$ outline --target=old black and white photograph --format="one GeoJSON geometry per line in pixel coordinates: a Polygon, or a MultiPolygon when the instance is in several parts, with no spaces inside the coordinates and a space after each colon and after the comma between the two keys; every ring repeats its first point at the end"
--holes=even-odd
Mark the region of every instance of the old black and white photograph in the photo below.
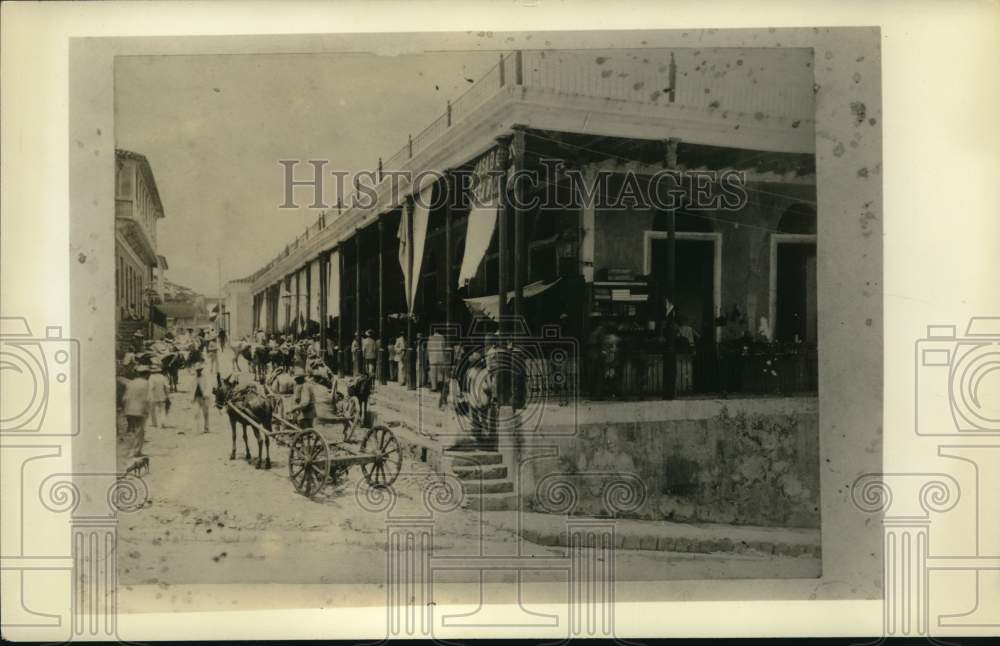
{"type": "Polygon", "coordinates": [[[145,477],[156,504],[130,516],[121,529],[120,580],[137,584],[212,582],[376,582],[384,577],[384,515],[365,511],[364,497],[392,495],[395,508],[421,509],[428,487],[443,497],[434,513],[435,556],[554,557],[581,539],[597,564],[613,550],[617,579],[804,578],[821,575],[818,430],[818,232],[813,69],[816,54],[809,48],[554,49],[526,36],[524,49],[379,55],[375,53],[125,56],[115,60],[115,243],[119,469],[145,477]],[[581,519],[614,519],[613,534],[600,527],[566,530],[581,519]]]}
{"type": "Polygon", "coordinates": [[[55,4],[3,9],[3,315],[0,320],[4,636],[49,641],[328,639],[608,638],[634,641],[653,636],[979,635],[997,626],[996,518],[988,512],[997,486],[997,377],[996,238],[984,230],[999,133],[987,127],[998,85],[982,73],[991,29],[986,10],[892,12],[883,5],[782,13],[635,2],[629,10],[588,3],[514,2],[502,6],[441,0],[428,3],[199,3],[183,25],[164,4],[73,3],[74,22],[55,21],[55,4]],[[11,51],[38,52],[34,67],[11,74],[11,51]]]}

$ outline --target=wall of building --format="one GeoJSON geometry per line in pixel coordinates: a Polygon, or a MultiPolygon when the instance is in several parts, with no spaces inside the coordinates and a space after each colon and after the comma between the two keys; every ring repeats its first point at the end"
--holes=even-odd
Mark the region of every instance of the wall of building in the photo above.
{"type": "MultiPolygon", "coordinates": [[[[748,200],[743,208],[735,211],[700,211],[712,232],[722,233],[721,303],[726,311],[734,304],[755,323],[760,316],[767,316],[769,299],[770,235],[777,230],[779,220],[789,207],[797,203],[816,204],[815,185],[753,182],[747,185],[748,200]]],[[[639,276],[645,273],[645,232],[653,230],[656,213],[653,209],[635,209],[614,210],[597,208],[595,222],[594,262],[595,272],[610,268],[629,269],[639,276]]]]}
{"type": "MultiPolygon", "coordinates": [[[[547,511],[538,492],[555,479],[569,483],[576,498],[575,512],[584,515],[605,515],[606,486],[618,475],[631,474],[644,484],[645,496],[631,517],[653,520],[728,523],[764,526],[819,527],[818,405],[815,398],[780,399],[685,402],[685,406],[666,408],[660,403],[631,403],[616,416],[611,403],[600,414],[581,416],[579,424],[546,423],[531,439],[533,444],[551,445],[553,456],[521,461],[522,491],[529,509],[547,511]]],[[[535,447],[528,455],[539,455],[545,452],[535,447]]]]}
{"type": "Polygon", "coordinates": [[[244,336],[253,334],[255,323],[253,316],[253,304],[248,282],[243,284],[227,285],[224,300],[224,310],[227,315],[228,323],[228,335],[231,341],[236,341],[244,336]]]}
{"type": "Polygon", "coordinates": [[[145,289],[150,286],[152,279],[151,268],[141,261],[140,257],[120,235],[116,235],[115,251],[116,301],[116,320],[120,321],[131,303],[134,312],[145,319],[148,308],[144,302],[143,294],[145,289]]]}
{"type": "Polygon", "coordinates": [[[139,167],[139,163],[132,159],[121,160],[116,173],[116,200],[126,200],[132,203],[131,217],[137,221],[146,233],[151,245],[155,250],[157,244],[156,229],[156,223],[161,211],[159,206],[139,167]]]}

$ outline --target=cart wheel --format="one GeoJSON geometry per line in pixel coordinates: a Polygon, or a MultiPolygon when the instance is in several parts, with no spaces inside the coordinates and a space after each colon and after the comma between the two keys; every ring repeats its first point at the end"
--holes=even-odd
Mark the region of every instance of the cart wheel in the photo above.
{"type": "Polygon", "coordinates": [[[376,488],[384,488],[390,486],[398,477],[401,471],[402,453],[400,445],[392,431],[383,426],[376,426],[368,431],[361,443],[360,452],[375,455],[373,461],[362,465],[362,472],[369,485],[376,488]]]}
{"type": "Polygon", "coordinates": [[[296,434],[292,440],[289,461],[289,476],[297,492],[307,497],[311,497],[323,489],[326,485],[330,475],[330,450],[329,446],[319,433],[312,429],[305,429],[296,434]]]}

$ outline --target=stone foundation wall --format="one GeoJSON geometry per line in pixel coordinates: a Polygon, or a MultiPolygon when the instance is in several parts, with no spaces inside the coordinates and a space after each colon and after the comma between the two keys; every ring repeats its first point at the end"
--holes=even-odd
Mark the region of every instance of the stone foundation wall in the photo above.
{"type": "MultiPolygon", "coordinates": [[[[528,509],[549,512],[545,490],[559,480],[569,485],[575,498],[571,513],[590,515],[607,515],[607,485],[620,475],[641,483],[645,498],[625,515],[644,519],[819,528],[818,414],[815,398],[702,402],[695,414],[685,418],[657,419],[648,411],[593,423],[579,423],[575,434],[570,425],[544,424],[531,436],[530,446],[524,449],[520,467],[521,491],[528,509]]],[[[662,409],[672,404],[657,402],[662,409]]]]}

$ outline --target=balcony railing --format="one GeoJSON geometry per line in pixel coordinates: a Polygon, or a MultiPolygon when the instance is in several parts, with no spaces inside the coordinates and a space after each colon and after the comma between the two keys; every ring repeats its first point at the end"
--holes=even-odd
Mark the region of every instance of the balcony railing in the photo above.
{"type": "MultiPolygon", "coordinates": [[[[579,51],[537,51],[514,51],[500,56],[499,61],[461,95],[443,106],[440,115],[420,132],[410,135],[400,149],[384,160],[376,160],[372,167],[396,171],[406,169],[413,158],[429,148],[453,126],[467,119],[486,102],[511,86],[523,86],[565,95],[649,105],[675,104],[687,108],[711,111],[720,107],[718,97],[726,96],[725,110],[733,113],[802,118],[812,118],[798,113],[803,107],[780,85],[758,84],[754,78],[734,76],[705,78],[696,82],[691,77],[678,79],[671,57],[660,51],[650,50],[641,63],[629,63],[628,72],[621,72],[619,54],[603,56],[598,53],[579,51]]],[[[337,219],[327,211],[302,235],[297,238],[253,277],[261,276],[299,247],[308,239],[337,219]]],[[[341,201],[345,211],[358,202],[358,190],[341,201]]]]}

